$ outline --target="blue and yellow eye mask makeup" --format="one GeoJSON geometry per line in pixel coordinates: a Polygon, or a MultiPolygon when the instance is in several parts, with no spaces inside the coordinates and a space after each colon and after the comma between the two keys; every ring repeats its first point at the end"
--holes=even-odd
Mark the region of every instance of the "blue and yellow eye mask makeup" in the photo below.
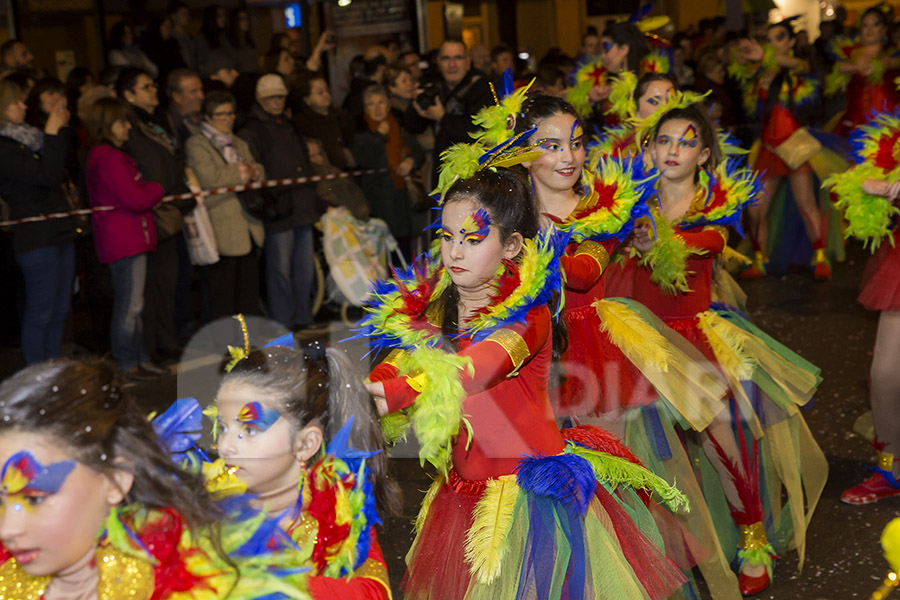
{"type": "Polygon", "coordinates": [[[462,236],[464,241],[483,241],[490,233],[491,220],[489,215],[485,209],[481,208],[474,213],[468,216],[464,221],[460,230],[462,236]]]}
{"type": "Polygon", "coordinates": [[[255,429],[260,432],[264,432],[270,428],[280,417],[280,413],[276,410],[264,407],[258,402],[250,402],[242,407],[239,412],[236,421],[244,427],[249,427],[255,429]]]}
{"type": "Polygon", "coordinates": [[[574,142],[578,141],[584,136],[583,128],[580,122],[577,120],[573,123],[569,141],[574,142]]]}
{"type": "Polygon", "coordinates": [[[699,136],[696,128],[694,124],[689,124],[688,126],[682,134],[680,140],[679,138],[679,143],[684,143],[690,147],[696,147],[699,140],[699,136]]]}
{"type": "Polygon", "coordinates": [[[13,499],[14,510],[21,510],[23,505],[21,500],[28,496],[42,496],[56,494],[76,465],[75,461],[71,460],[62,461],[44,466],[28,451],[21,451],[8,458],[0,474],[0,494],[13,499]]]}

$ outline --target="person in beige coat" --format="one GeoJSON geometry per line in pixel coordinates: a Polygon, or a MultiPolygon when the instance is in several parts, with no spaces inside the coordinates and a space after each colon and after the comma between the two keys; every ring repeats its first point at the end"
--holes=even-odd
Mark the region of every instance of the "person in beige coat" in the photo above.
{"type": "MultiPolygon", "coordinates": [[[[205,267],[209,285],[210,313],[212,320],[237,314],[259,314],[259,282],[258,251],[264,241],[264,229],[262,221],[248,213],[235,192],[205,197],[204,202],[211,221],[220,258],[218,263],[205,267]]],[[[204,100],[201,130],[186,141],[186,160],[203,189],[244,184],[264,178],[264,169],[254,158],[247,144],[233,133],[236,105],[233,94],[223,91],[216,91],[208,94],[204,100]]]]}

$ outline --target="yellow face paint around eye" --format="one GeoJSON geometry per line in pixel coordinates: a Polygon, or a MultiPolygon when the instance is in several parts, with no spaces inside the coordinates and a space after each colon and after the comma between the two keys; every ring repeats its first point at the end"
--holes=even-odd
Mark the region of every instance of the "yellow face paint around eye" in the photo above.
{"type": "Polygon", "coordinates": [[[480,241],[484,239],[489,235],[490,231],[491,220],[489,215],[485,209],[481,208],[474,213],[465,218],[460,231],[463,236],[463,240],[473,240],[480,241]]]}
{"type": "Polygon", "coordinates": [[[689,124],[682,135],[680,141],[697,141],[698,137],[697,131],[694,124],[689,124]]]}
{"type": "Polygon", "coordinates": [[[580,122],[576,121],[573,124],[572,130],[570,138],[573,141],[583,137],[584,133],[583,128],[580,122]]]}

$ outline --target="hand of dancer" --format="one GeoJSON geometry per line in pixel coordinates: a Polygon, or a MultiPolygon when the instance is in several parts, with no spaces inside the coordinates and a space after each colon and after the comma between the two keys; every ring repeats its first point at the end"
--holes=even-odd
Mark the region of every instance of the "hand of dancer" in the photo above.
{"type": "Polygon", "coordinates": [[[869,194],[884,197],[892,201],[896,200],[900,195],[900,182],[890,183],[884,180],[870,179],[866,179],[862,186],[862,192],[869,194]]]}
{"type": "Polygon", "coordinates": [[[647,252],[653,247],[654,241],[650,236],[651,226],[647,223],[639,223],[634,229],[632,241],[632,246],[641,252],[647,252]]]}
{"type": "Polygon", "coordinates": [[[367,390],[372,396],[379,416],[385,416],[389,411],[385,396],[384,386],[383,382],[366,382],[365,386],[367,390]]]}

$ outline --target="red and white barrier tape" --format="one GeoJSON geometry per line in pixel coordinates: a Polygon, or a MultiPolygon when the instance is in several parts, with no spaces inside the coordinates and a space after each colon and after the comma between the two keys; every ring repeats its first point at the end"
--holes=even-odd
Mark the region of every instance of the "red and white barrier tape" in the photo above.
{"type": "MultiPolygon", "coordinates": [[[[387,168],[362,170],[332,174],[292,178],[274,179],[233,186],[222,187],[174,195],[164,196],[161,202],[169,202],[173,201],[256,189],[294,185],[386,172],[387,168]]],[[[116,206],[100,206],[87,209],[82,209],[23,218],[5,221],[0,221],[0,227],[4,227],[70,217],[114,210],[116,206]]]]}

